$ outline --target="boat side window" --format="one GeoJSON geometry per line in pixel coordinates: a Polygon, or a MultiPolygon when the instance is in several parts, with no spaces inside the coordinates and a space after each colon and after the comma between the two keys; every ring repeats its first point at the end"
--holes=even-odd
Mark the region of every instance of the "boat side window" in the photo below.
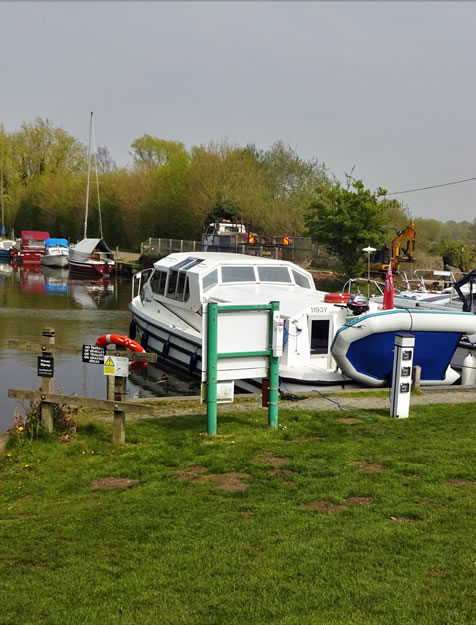
{"type": "Polygon", "coordinates": [[[273,266],[259,266],[258,269],[258,274],[260,282],[272,282],[291,283],[290,275],[287,267],[273,266]]]}
{"type": "Polygon", "coordinates": [[[168,272],[155,270],[153,274],[150,281],[150,285],[152,290],[155,294],[164,295],[167,273],[168,272]]]}
{"type": "Polygon", "coordinates": [[[234,282],[255,282],[255,277],[254,268],[251,266],[225,266],[221,268],[222,281],[223,283],[234,282]]]}
{"type": "Polygon", "coordinates": [[[175,298],[175,294],[177,283],[178,275],[178,271],[170,270],[169,273],[168,279],[167,294],[166,292],[167,297],[171,297],[175,298]]]}
{"type": "Polygon", "coordinates": [[[187,301],[189,298],[189,284],[186,272],[180,270],[178,277],[176,290],[175,295],[176,299],[183,301],[187,301]]]}
{"type": "Polygon", "coordinates": [[[203,277],[202,283],[203,287],[203,291],[217,284],[218,282],[218,273],[216,269],[215,269],[203,277]]]}
{"type": "Polygon", "coordinates": [[[299,287],[310,289],[311,287],[310,282],[308,277],[294,270],[292,271],[295,282],[299,287]]]}

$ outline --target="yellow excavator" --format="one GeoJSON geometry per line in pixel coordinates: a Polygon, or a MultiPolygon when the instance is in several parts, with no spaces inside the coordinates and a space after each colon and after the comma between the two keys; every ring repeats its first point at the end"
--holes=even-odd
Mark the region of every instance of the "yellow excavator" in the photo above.
{"type": "Polygon", "coordinates": [[[402,230],[397,232],[396,236],[391,243],[391,251],[387,246],[376,251],[371,257],[370,270],[374,272],[386,272],[391,260],[392,266],[392,272],[398,271],[401,262],[414,262],[415,238],[415,226],[413,220],[402,230]],[[404,249],[402,244],[408,237],[408,241],[404,249]]]}

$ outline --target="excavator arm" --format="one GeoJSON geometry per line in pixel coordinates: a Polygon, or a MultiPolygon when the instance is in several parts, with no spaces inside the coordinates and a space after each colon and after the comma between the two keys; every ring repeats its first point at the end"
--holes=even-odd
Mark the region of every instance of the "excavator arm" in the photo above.
{"type": "Polygon", "coordinates": [[[399,267],[401,261],[411,262],[414,260],[415,240],[415,226],[413,220],[403,230],[398,231],[391,245],[391,249],[385,248],[378,250],[374,255],[370,267],[371,270],[379,273],[386,273],[391,258],[392,266],[392,271],[398,271],[399,267]],[[402,244],[408,237],[408,242],[405,248],[402,250],[402,244]]]}
{"type": "Polygon", "coordinates": [[[415,226],[412,220],[406,228],[398,232],[396,237],[392,240],[392,270],[397,271],[399,267],[399,263],[403,260],[408,262],[412,262],[414,258],[415,240],[415,226]],[[403,257],[401,254],[401,248],[402,244],[408,237],[408,242],[406,247],[403,251],[403,257]]]}

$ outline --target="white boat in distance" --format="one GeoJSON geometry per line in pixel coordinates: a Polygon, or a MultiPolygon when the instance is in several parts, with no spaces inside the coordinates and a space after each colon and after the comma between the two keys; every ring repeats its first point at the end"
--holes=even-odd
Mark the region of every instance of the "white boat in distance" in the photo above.
{"type": "MultiPolygon", "coordinates": [[[[157,262],[153,268],[135,275],[130,309],[132,316],[130,334],[133,339],[138,333],[142,346],[192,373],[201,372],[202,332],[203,309],[210,301],[222,304],[257,304],[280,301],[280,315],[284,318],[283,355],[280,360],[280,383],[283,389],[293,392],[304,391],[355,382],[369,386],[388,386],[390,382],[395,334],[402,331],[414,333],[416,341],[414,363],[422,367],[422,384],[454,383],[460,376],[449,364],[462,334],[476,331],[476,315],[465,313],[420,311],[416,314],[399,310],[383,310],[376,305],[360,314],[361,310],[351,309],[330,294],[316,290],[312,277],[308,272],[290,262],[243,255],[211,252],[173,253],[157,262]]],[[[261,384],[260,380],[239,381],[240,388],[255,390],[261,384]]]]}
{"type": "Polygon", "coordinates": [[[67,239],[61,238],[50,238],[45,240],[45,253],[41,258],[41,264],[48,267],[63,268],[68,267],[68,250],[69,248],[67,239]]]}

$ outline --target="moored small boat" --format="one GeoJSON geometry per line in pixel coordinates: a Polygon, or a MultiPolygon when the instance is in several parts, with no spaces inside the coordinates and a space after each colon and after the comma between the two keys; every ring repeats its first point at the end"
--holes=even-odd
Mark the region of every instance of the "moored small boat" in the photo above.
{"type": "Polygon", "coordinates": [[[52,267],[63,268],[68,266],[68,240],[61,238],[50,238],[45,240],[45,253],[41,260],[41,264],[45,266],[52,267]]]}
{"type": "Polygon", "coordinates": [[[5,239],[0,241],[0,259],[3,260],[10,259],[11,255],[11,251],[15,244],[15,241],[5,239]]]}
{"type": "Polygon", "coordinates": [[[44,231],[22,231],[20,241],[20,249],[17,260],[20,260],[24,263],[40,263],[42,257],[45,253],[46,249],[45,242],[46,239],[50,238],[49,232],[44,231]]]}
{"type": "Polygon", "coordinates": [[[115,266],[114,255],[105,242],[101,239],[85,238],[75,245],[71,245],[69,249],[68,260],[70,271],[78,275],[93,277],[108,276],[113,270],[115,266]]]}

